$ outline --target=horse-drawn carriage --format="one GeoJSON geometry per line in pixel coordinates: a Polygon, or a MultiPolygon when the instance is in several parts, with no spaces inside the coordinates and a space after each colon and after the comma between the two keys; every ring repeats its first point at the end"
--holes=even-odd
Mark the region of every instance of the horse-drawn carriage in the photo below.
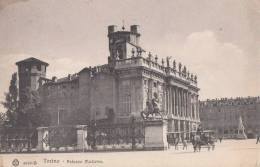
{"type": "Polygon", "coordinates": [[[205,147],[209,150],[207,151],[214,150],[215,148],[215,143],[217,140],[214,136],[215,132],[211,130],[205,130],[200,132],[196,131],[197,132],[191,132],[192,136],[191,134],[191,140],[194,150],[194,152],[199,151],[200,151],[202,147],[205,147]]]}

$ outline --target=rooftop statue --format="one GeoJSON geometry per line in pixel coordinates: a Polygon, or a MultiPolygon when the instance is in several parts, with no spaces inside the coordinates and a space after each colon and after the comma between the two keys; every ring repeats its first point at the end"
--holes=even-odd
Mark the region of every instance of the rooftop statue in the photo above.
{"type": "Polygon", "coordinates": [[[173,69],[176,70],[176,61],[174,59],[173,64],[173,69]]]}
{"type": "Polygon", "coordinates": [[[179,63],[179,73],[181,73],[182,65],[183,64],[179,63]]]}
{"type": "Polygon", "coordinates": [[[164,66],[164,60],[163,58],[161,64],[162,62],[162,66],[164,66]]]}
{"type": "Polygon", "coordinates": [[[167,67],[170,67],[170,61],[171,57],[168,56],[166,57],[167,67]]]}
{"type": "Polygon", "coordinates": [[[159,56],[155,55],[155,60],[156,64],[158,61],[158,57],[159,56]]]}
{"type": "Polygon", "coordinates": [[[184,77],[186,77],[187,71],[186,65],[185,67],[184,65],[183,72],[182,70],[184,77]]]}

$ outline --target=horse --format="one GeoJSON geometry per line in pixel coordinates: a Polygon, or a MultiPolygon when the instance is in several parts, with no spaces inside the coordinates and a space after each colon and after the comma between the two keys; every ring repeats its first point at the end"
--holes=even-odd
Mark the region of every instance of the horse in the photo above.
{"type": "MultiPolygon", "coordinates": [[[[207,143],[212,149],[213,151],[215,148],[215,143],[214,139],[210,134],[209,136],[205,136],[205,139],[207,143]]],[[[209,149],[210,151],[210,148],[209,149]]]]}
{"type": "Polygon", "coordinates": [[[192,136],[191,141],[191,142],[193,146],[194,152],[200,151],[201,149],[201,142],[200,135],[194,135],[196,136],[192,136]]]}
{"type": "Polygon", "coordinates": [[[191,141],[193,145],[194,151],[194,152],[199,151],[200,153],[201,147],[202,146],[207,146],[208,150],[209,151],[210,151],[210,147],[213,151],[215,147],[215,143],[211,136],[207,136],[204,134],[200,134],[202,135],[196,134],[198,135],[193,136],[191,141]]]}
{"type": "Polygon", "coordinates": [[[147,120],[151,114],[153,117],[154,115],[158,115],[162,117],[162,114],[160,112],[158,107],[151,102],[148,102],[147,100],[146,105],[146,110],[142,111],[141,113],[141,117],[145,120],[147,120]]]}

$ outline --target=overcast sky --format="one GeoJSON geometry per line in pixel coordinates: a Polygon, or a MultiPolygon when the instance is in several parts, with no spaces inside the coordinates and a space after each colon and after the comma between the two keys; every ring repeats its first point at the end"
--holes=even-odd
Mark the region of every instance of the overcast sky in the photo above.
{"type": "Polygon", "coordinates": [[[121,27],[124,19],[127,30],[131,24],[140,24],[141,32],[141,44],[145,50],[163,57],[170,56],[186,65],[190,71],[198,75],[200,91],[200,99],[223,97],[250,96],[260,96],[260,0],[254,0],[138,0],[0,0],[0,86],[0,101],[4,100],[4,92],[8,91],[11,74],[17,70],[14,62],[33,56],[51,64],[47,69],[48,77],[56,76],[61,77],[66,76],[70,73],[76,73],[85,67],[103,64],[107,62],[108,50],[107,25],[115,24],[121,27]]]}

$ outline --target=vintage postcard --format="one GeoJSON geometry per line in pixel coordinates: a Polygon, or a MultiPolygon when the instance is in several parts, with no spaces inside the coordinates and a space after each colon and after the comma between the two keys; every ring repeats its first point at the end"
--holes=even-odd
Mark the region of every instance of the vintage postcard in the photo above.
{"type": "Polygon", "coordinates": [[[187,0],[39,0],[0,0],[0,163],[0,167],[127,167],[139,166],[150,167],[172,166],[185,167],[191,166],[198,167],[260,167],[260,22],[260,0],[254,0],[201,0],[197,1],[187,0]]]}

